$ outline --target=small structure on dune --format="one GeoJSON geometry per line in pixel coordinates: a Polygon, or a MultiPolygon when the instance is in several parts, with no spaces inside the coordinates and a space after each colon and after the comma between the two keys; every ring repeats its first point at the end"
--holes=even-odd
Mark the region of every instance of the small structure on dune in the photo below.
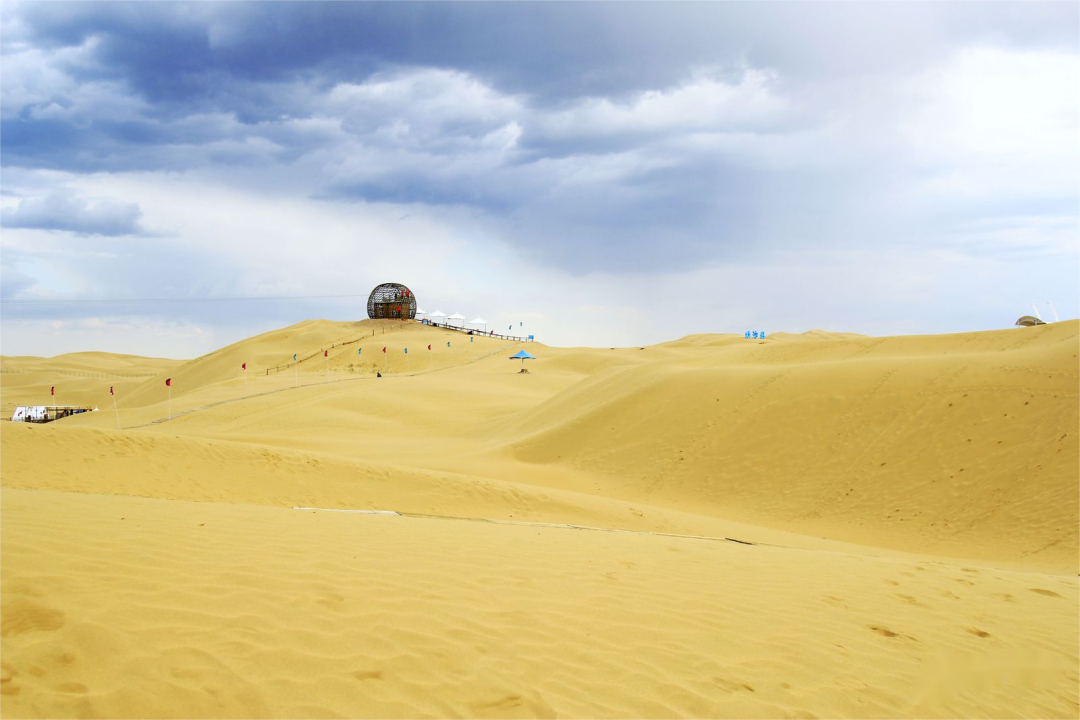
{"type": "Polygon", "coordinates": [[[383,283],[374,288],[369,297],[367,307],[367,311],[369,319],[393,319],[410,320],[414,319],[417,313],[417,302],[416,297],[408,287],[399,283],[383,283]]]}
{"type": "Polygon", "coordinates": [[[525,367],[525,360],[530,359],[537,359],[532,355],[523,349],[516,354],[509,357],[509,359],[520,359],[522,363],[520,374],[527,374],[530,372],[525,367]]]}
{"type": "Polygon", "coordinates": [[[1040,318],[1028,315],[1025,315],[1018,319],[1015,324],[1016,326],[1029,327],[1047,324],[1040,318]]]}
{"type": "Polygon", "coordinates": [[[13,422],[46,423],[87,412],[95,412],[99,409],[95,406],[64,406],[51,405],[47,406],[17,406],[10,420],[13,422]]]}

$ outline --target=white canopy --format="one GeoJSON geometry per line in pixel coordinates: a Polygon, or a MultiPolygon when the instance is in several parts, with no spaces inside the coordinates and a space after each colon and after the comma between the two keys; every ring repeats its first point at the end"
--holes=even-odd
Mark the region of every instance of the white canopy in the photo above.
{"type": "Polygon", "coordinates": [[[438,309],[433,313],[428,314],[428,317],[441,318],[446,316],[445,314],[441,312],[442,311],[438,309]]]}
{"type": "Polygon", "coordinates": [[[448,319],[455,320],[463,320],[465,319],[463,315],[457,312],[452,315],[448,316],[448,319]]]}
{"type": "Polygon", "coordinates": [[[486,325],[487,321],[481,317],[477,317],[470,321],[469,324],[482,325],[486,325]]]}
{"type": "Polygon", "coordinates": [[[418,308],[416,311],[416,315],[422,315],[427,314],[425,313],[427,312],[422,309],[418,308]]]}

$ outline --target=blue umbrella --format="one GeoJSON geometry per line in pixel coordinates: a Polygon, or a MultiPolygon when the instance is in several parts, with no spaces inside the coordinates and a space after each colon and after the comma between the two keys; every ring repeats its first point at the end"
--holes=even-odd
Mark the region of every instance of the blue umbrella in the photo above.
{"type": "Polygon", "coordinates": [[[509,359],[521,359],[522,363],[522,370],[524,370],[524,364],[525,360],[530,359],[537,359],[525,350],[521,350],[516,354],[510,357],[509,359]]]}

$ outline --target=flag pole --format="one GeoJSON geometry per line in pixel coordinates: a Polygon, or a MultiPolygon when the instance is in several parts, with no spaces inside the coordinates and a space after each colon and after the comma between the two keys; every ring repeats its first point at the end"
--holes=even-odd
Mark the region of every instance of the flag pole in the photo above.
{"type": "Polygon", "coordinates": [[[118,410],[115,397],[112,386],[110,386],[110,394],[112,398],[114,405],[114,411],[116,415],[117,425],[120,429],[120,421],[118,413],[118,410]]]}

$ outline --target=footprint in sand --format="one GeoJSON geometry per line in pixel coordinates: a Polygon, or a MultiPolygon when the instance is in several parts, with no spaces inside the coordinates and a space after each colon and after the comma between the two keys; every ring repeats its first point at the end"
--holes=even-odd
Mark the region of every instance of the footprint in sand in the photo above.
{"type": "Polygon", "coordinates": [[[20,599],[5,604],[0,615],[0,636],[5,637],[35,631],[51,631],[56,630],[63,626],[65,621],[63,612],[49,608],[34,601],[26,599],[20,599]]]}
{"type": "Polygon", "coordinates": [[[497,709],[502,710],[521,706],[523,702],[523,698],[519,695],[507,695],[499,699],[488,703],[472,705],[476,709],[497,709]]]}
{"type": "Polygon", "coordinates": [[[906,634],[893,631],[883,626],[868,626],[869,629],[884,637],[891,638],[899,637],[906,640],[917,641],[917,638],[906,634]]]}
{"type": "Polygon", "coordinates": [[[895,594],[894,596],[912,605],[920,607],[930,607],[923,603],[913,596],[904,594],[895,594]]]}
{"type": "Polygon", "coordinates": [[[1030,588],[1031,591],[1045,596],[1058,598],[1062,598],[1063,596],[1053,591],[1039,588],[1030,588]]]}
{"type": "Polygon", "coordinates": [[[725,691],[731,693],[743,691],[756,692],[750,684],[729,680],[719,677],[712,677],[713,683],[725,691]]]}
{"type": "Polygon", "coordinates": [[[991,637],[990,633],[977,628],[971,627],[965,627],[964,629],[968,632],[981,638],[991,637]]]}
{"type": "Polygon", "coordinates": [[[0,663],[0,695],[14,696],[20,693],[21,689],[15,681],[15,676],[19,673],[6,663],[0,663]]]}
{"type": "Polygon", "coordinates": [[[362,681],[369,680],[382,679],[382,671],[355,671],[350,674],[357,679],[362,681]]]}

